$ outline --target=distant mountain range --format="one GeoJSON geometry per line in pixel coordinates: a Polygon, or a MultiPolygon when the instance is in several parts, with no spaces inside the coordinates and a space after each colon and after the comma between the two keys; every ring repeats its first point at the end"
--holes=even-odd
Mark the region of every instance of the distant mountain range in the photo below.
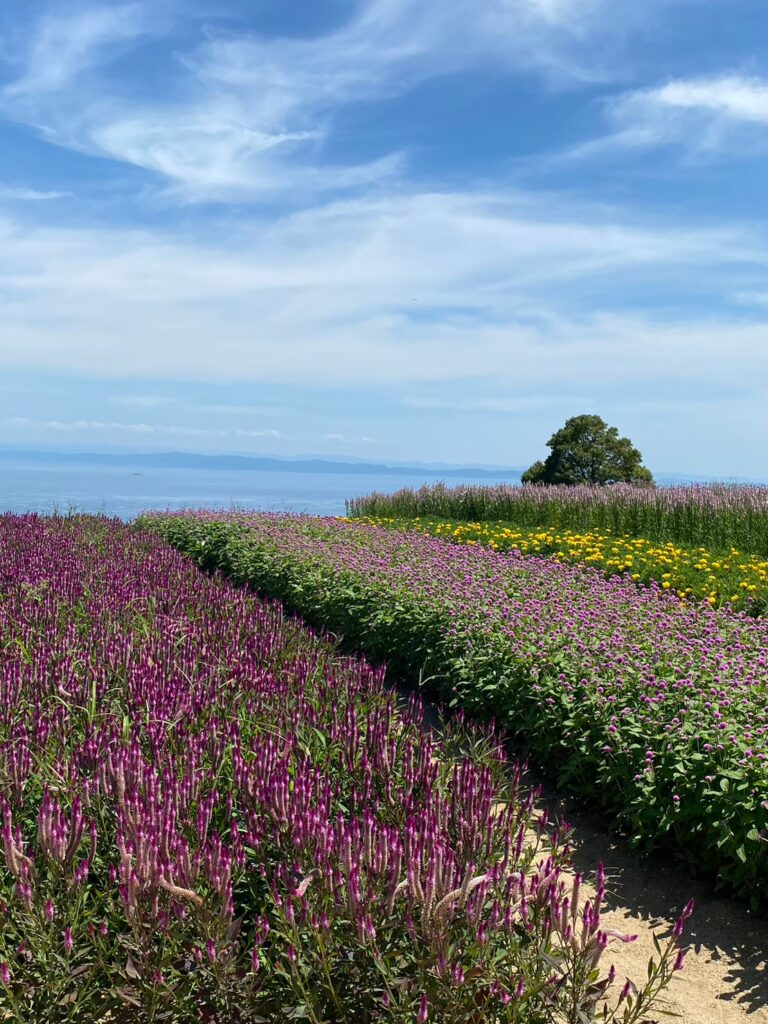
{"type": "Polygon", "coordinates": [[[331,460],[313,456],[292,458],[234,455],[211,455],[179,452],[133,453],[65,452],[0,449],[0,462],[22,461],[41,465],[61,464],[121,467],[132,469],[150,468],[163,469],[250,471],[360,475],[391,475],[441,479],[453,478],[519,481],[522,470],[518,468],[462,467],[433,464],[390,464],[348,459],[331,460]]]}
{"type": "MultiPolygon", "coordinates": [[[[493,482],[519,483],[523,468],[490,465],[462,466],[440,463],[371,462],[351,456],[339,456],[332,458],[316,455],[290,457],[204,454],[181,452],[124,453],[104,452],[69,452],[0,448],[0,462],[22,461],[27,464],[52,465],[83,465],[126,468],[131,470],[152,469],[259,471],[345,475],[380,475],[413,477],[421,482],[457,479],[493,482]]],[[[655,473],[657,484],[668,485],[701,482],[748,483],[765,483],[766,480],[666,473],[655,473]]]]}

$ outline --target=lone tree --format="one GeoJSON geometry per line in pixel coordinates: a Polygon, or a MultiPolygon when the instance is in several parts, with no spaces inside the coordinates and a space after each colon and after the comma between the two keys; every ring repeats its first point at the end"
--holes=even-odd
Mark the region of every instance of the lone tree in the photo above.
{"type": "Polygon", "coordinates": [[[627,437],[619,437],[617,428],[608,426],[602,418],[596,415],[580,415],[569,419],[547,442],[550,452],[544,462],[537,461],[522,474],[522,482],[533,484],[566,484],[589,483],[600,485],[621,482],[653,484],[652,473],[642,465],[642,455],[627,437]]]}

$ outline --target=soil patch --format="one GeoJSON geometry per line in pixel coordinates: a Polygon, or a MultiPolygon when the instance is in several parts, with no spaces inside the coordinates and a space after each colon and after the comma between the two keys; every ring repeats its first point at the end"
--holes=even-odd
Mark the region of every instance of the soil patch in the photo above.
{"type": "Polygon", "coordinates": [[[689,948],[684,969],[676,975],[659,1008],[676,1015],[670,1018],[659,1015],[659,1020],[677,1019],[684,1024],[768,1024],[768,921],[751,913],[745,904],[714,894],[711,887],[692,879],[678,863],[661,855],[642,859],[621,837],[607,831],[597,817],[575,810],[570,801],[544,784],[541,802],[552,814],[573,823],[574,861],[576,868],[588,876],[602,859],[609,881],[604,923],[614,930],[639,936],[634,944],[612,943],[604,957],[604,963],[614,962],[619,975],[626,975],[641,983],[645,978],[649,959],[655,955],[652,938],[655,932],[661,939],[669,936],[683,906],[691,896],[696,900],[696,910],[687,924],[685,939],[689,948]]]}

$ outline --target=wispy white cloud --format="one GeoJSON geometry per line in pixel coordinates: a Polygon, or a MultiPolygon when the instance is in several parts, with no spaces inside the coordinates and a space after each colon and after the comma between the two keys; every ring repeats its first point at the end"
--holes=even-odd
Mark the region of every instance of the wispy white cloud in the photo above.
{"type": "Polygon", "coordinates": [[[30,43],[22,73],[3,90],[5,102],[14,101],[23,106],[37,98],[59,92],[71,85],[82,75],[110,59],[120,45],[134,40],[146,31],[146,5],[138,3],[82,7],[73,4],[66,13],[47,13],[39,22],[30,43]]]}
{"type": "Polygon", "coordinates": [[[358,166],[328,166],[319,153],[339,106],[399,94],[425,78],[487,62],[516,71],[533,69],[577,79],[590,79],[597,73],[593,50],[588,61],[581,48],[584,38],[614,23],[607,0],[488,0],[479,6],[469,0],[362,0],[344,25],[318,38],[280,38],[210,30],[204,41],[169,60],[166,88],[152,101],[126,94],[117,81],[103,74],[97,88],[88,73],[106,65],[119,49],[163,28],[153,8],[147,3],[92,7],[44,17],[32,37],[21,74],[0,94],[0,106],[7,115],[30,124],[50,141],[99,156],[106,156],[153,172],[182,199],[243,198],[286,192],[354,189],[391,177],[401,171],[403,156],[397,152],[358,166]]]}
{"type": "Polygon", "coordinates": [[[673,80],[659,86],[623,93],[607,101],[605,108],[608,119],[615,130],[610,134],[575,147],[562,155],[568,158],[596,158],[610,152],[662,146],[678,146],[689,152],[711,155],[722,154],[733,157],[734,153],[748,150],[764,152],[766,148],[766,126],[768,122],[768,80],[731,74],[707,78],[673,80]]]}
{"type": "Polygon", "coordinates": [[[743,78],[735,76],[717,78],[673,81],[645,94],[636,94],[641,102],[664,109],[681,111],[702,110],[726,119],[768,125],[768,82],[757,78],[743,78]]]}
{"type": "Polygon", "coordinates": [[[286,436],[276,429],[271,428],[263,430],[253,430],[237,428],[233,432],[235,436],[243,438],[247,437],[256,438],[282,439],[286,436]]]}
{"type": "Polygon", "coordinates": [[[282,382],[321,386],[420,385],[426,382],[483,379],[540,394],[557,387],[589,391],[594,381],[637,382],[675,376],[716,387],[743,378],[765,387],[765,318],[717,312],[711,304],[721,295],[723,304],[766,271],[768,253],[761,237],[743,229],[686,229],[674,224],[638,226],[614,211],[522,195],[421,194],[329,204],[264,225],[219,233],[208,221],[200,238],[160,231],[49,229],[0,220],[0,317],[3,323],[0,369],[38,368],[114,378],[282,382]],[[647,312],[623,299],[639,282],[687,295],[690,310],[706,294],[707,313],[647,312]]]}
{"type": "Polygon", "coordinates": [[[199,438],[259,438],[280,439],[284,436],[279,431],[272,429],[257,431],[238,428],[222,429],[174,425],[140,423],[78,419],[65,421],[53,419],[46,420],[23,417],[8,417],[3,422],[8,426],[36,432],[60,434],[75,434],[94,433],[100,435],[119,434],[199,438]]]}
{"type": "Polygon", "coordinates": [[[15,186],[8,186],[0,184],[0,201],[5,200],[24,202],[31,202],[50,201],[70,197],[72,193],[61,191],[50,191],[38,190],[27,187],[15,186]]]}
{"type": "Polygon", "coordinates": [[[101,433],[122,432],[147,435],[168,434],[176,436],[209,436],[209,431],[203,428],[157,425],[142,423],[128,423],[112,421],[89,420],[81,419],[65,421],[53,419],[45,420],[22,417],[10,417],[4,421],[8,426],[25,428],[43,432],[66,433],[95,432],[101,433]]]}
{"type": "Polygon", "coordinates": [[[326,433],[322,435],[322,440],[341,443],[356,443],[373,444],[377,443],[374,439],[365,435],[359,436],[349,436],[339,433],[326,433]]]}
{"type": "Polygon", "coordinates": [[[157,111],[149,108],[126,116],[116,111],[106,123],[94,123],[89,130],[89,145],[99,153],[156,173],[170,183],[171,192],[183,200],[265,198],[277,194],[298,194],[355,189],[396,176],[402,165],[402,155],[395,154],[360,165],[319,167],[311,155],[299,152],[319,140],[321,133],[316,129],[284,131],[259,126],[246,111],[247,102],[200,100],[197,105],[157,111]]]}

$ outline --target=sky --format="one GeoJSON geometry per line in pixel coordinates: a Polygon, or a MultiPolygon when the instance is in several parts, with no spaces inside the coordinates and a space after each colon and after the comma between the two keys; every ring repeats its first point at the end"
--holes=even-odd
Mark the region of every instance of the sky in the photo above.
{"type": "Polygon", "coordinates": [[[632,439],[653,471],[768,479],[768,14],[764,0],[264,0],[160,0],[101,3],[28,0],[0,5],[0,446],[70,450],[160,450],[360,456],[368,459],[524,466],[546,454],[545,441],[571,415],[596,412],[632,439]]]}

